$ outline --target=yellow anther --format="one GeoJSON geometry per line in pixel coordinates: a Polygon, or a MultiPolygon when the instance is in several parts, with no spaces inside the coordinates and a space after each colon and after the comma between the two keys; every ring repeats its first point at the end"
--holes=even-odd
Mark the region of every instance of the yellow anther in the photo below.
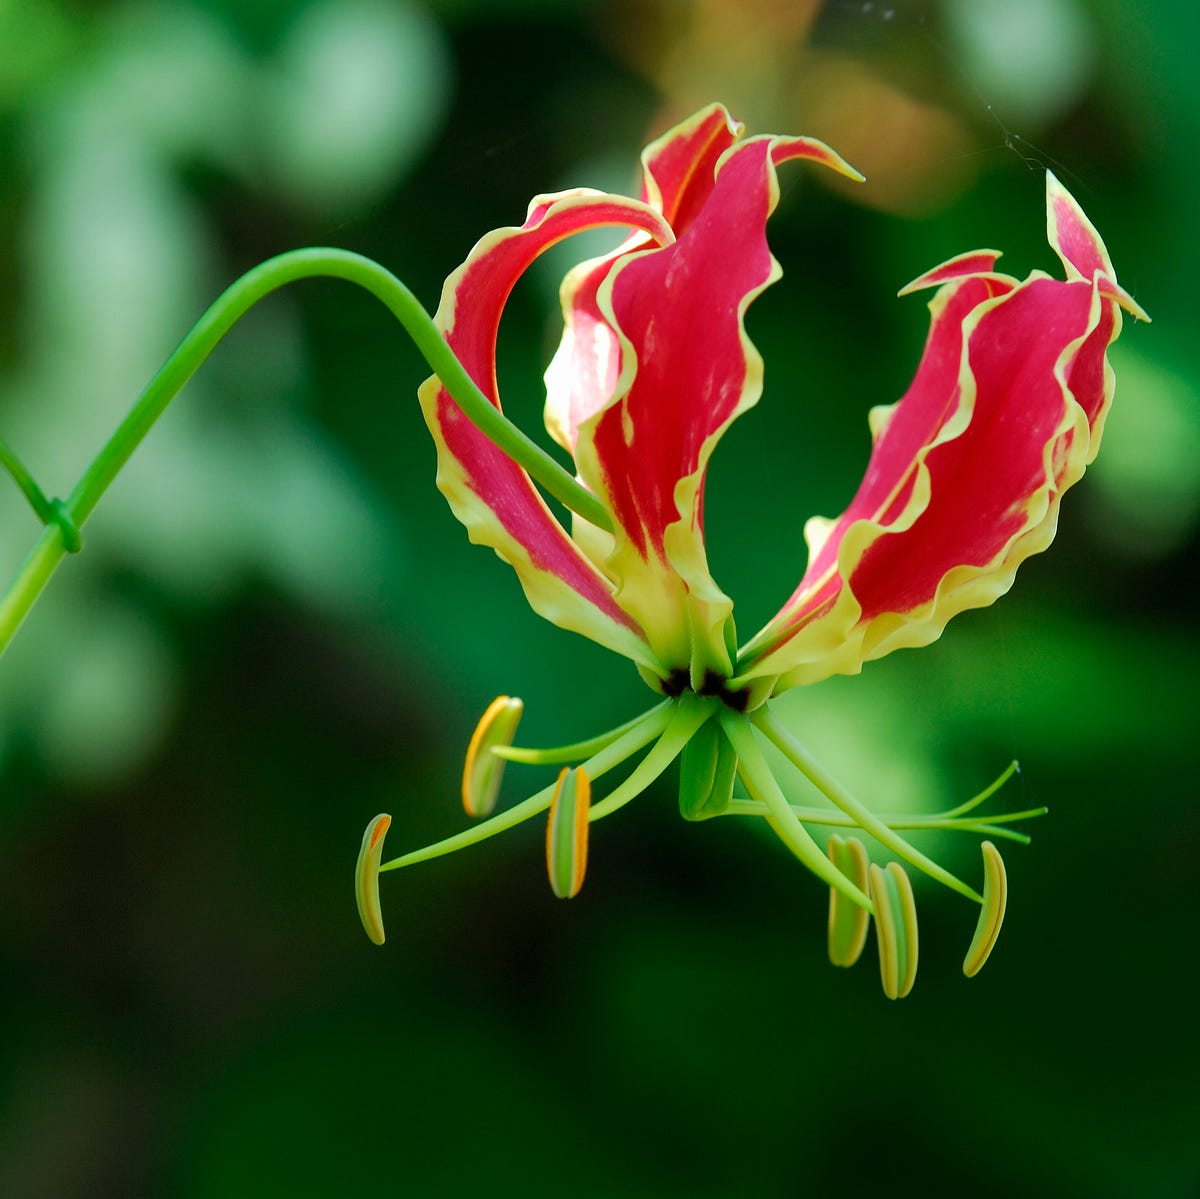
{"type": "Polygon", "coordinates": [[[506,762],[491,752],[494,747],[511,746],[523,712],[523,703],[519,698],[500,696],[489,705],[476,728],[468,746],[462,781],[462,799],[467,815],[478,818],[490,815],[495,806],[506,762]]]}
{"type": "Polygon", "coordinates": [[[366,828],[357,860],[355,875],[355,891],[358,910],[363,927],[371,941],[378,945],[383,945],[385,937],[379,893],[378,879],[384,839],[391,822],[390,814],[380,814],[373,819],[366,828]]]}
{"type": "MultiPolygon", "coordinates": [[[[838,888],[830,888],[828,931],[829,958],[835,966],[849,967],[855,964],[862,952],[866,941],[870,917],[866,909],[852,902],[838,888]]],[[[828,844],[828,855],[833,865],[861,891],[866,891],[868,884],[868,858],[864,845],[856,838],[845,838],[834,834],[828,844]]]]}
{"type": "Polygon", "coordinates": [[[984,864],[983,902],[975,933],[962,967],[966,976],[971,977],[978,973],[988,958],[995,944],[1005,915],[1007,894],[1007,880],[1005,867],[1000,854],[992,842],[984,841],[981,846],[984,864]]]}
{"type": "Polygon", "coordinates": [[[895,862],[891,862],[885,870],[873,864],[869,868],[870,895],[874,906],[882,985],[885,995],[890,999],[904,998],[912,989],[917,969],[918,945],[916,913],[911,884],[905,871],[895,862]]]}
{"type": "Polygon", "coordinates": [[[573,898],[582,886],[586,869],[588,841],[590,798],[590,781],[584,769],[564,768],[559,777],[550,807],[546,840],[547,869],[552,890],[558,898],[573,898]]]}

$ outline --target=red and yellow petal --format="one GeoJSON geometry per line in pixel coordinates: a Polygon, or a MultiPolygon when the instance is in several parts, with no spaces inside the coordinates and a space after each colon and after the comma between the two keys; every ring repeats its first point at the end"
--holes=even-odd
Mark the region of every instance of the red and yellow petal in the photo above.
{"type": "MultiPolygon", "coordinates": [[[[1105,351],[1120,331],[1119,290],[1098,236],[1059,184],[1051,180],[1048,198],[1069,272],[1065,283],[1036,272],[1021,285],[991,272],[991,251],[978,260],[986,269],[977,276],[958,270],[971,256],[953,260],[932,306],[933,321],[920,368],[904,399],[874,422],[876,437],[867,476],[840,520],[813,524],[811,563],[796,593],[742,656],[744,677],[775,676],[777,689],[860,669],[863,662],[904,646],[927,644],[957,612],[991,603],[1009,588],[1021,560],[1049,546],[1055,532],[1059,500],[1095,455],[1114,386],[1105,351]]],[[[940,268],[922,279],[938,281],[940,268]]]]}
{"type": "Polygon", "coordinates": [[[661,213],[678,236],[682,235],[701,211],[713,189],[720,158],[742,138],[744,126],[735,120],[723,105],[714,103],[708,106],[674,127],[644,149],[641,156],[643,171],[642,200],[661,213]]]}
{"type": "MultiPolygon", "coordinates": [[[[651,244],[643,232],[634,232],[617,250],[575,266],[565,277],[559,295],[565,324],[561,343],[546,373],[547,399],[545,420],[548,430],[564,448],[574,455],[579,425],[600,409],[612,396],[620,370],[620,341],[597,308],[596,295],[615,261],[623,255],[651,244]]],[[[721,104],[712,104],[667,132],[643,151],[642,201],[661,214],[677,236],[681,235],[703,207],[714,187],[718,160],[741,136],[742,128],[721,104]]]]}
{"type": "Polygon", "coordinates": [[[1075,200],[1052,173],[1047,172],[1047,237],[1063,264],[1069,281],[1081,280],[1091,282],[1099,276],[1100,292],[1141,321],[1150,321],[1148,315],[1118,284],[1111,260],[1097,230],[1075,200]]]}
{"type": "MultiPolygon", "coordinates": [[[[658,665],[634,619],[615,601],[611,584],[567,534],[525,472],[471,423],[434,375],[421,386],[418,395],[438,452],[438,485],[474,542],[490,546],[516,569],[532,607],[550,621],[589,637],[655,670],[658,665]]],[[[660,216],[643,203],[623,197],[580,191],[536,198],[522,227],[498,229],[482,238],[463,265],[447,279],[435,320],[453,351],[487,398],[500,407],[495,368],[496,340],[501,314],[512,288],[531,262],[543,251],[573,233],[600,226],[627,226],[641,231],[655,242],[671,242],[673,235],[660,216]]]]}
{"type": "MultiPolygon", "coordinates": [[[[958,279],[981,275],[993,274],[995,262],[1001,257],[1001,252],[990,250],[968,252],[955,257],[926,272],[898,291],[898,296],[904,296],[917,291],[932,287],[939,287],[944,284],[958,279]]],[[[1017,280],[1010,280],[1014,285],[1017,280]]]]}
{"type": "Polygon", "coordinates": [[[708,670],[727,677],[733,666],[726,633],[732,604],[710,577],[704,548],[702,503],[705,468],[718,439],[735,418],[758,400],[762,385],[762,360],[744,332],[744,313],[753,299],[781,273],[766,243],[765,226],[778,198],[775,164],[804,157],[855,175],[827,146],[809,139],[755,138],[733,146],[721,159],[714,186],[673,246],[627,255],[608,272],[596,295],[597,312],[619,339],[619,372],[610,400],[579,427],[575,454],[581,479],[606,503],[617,525],[615,547],[603,565],[618,585],[618,601],[636,620],[664,664],[691,667],[693,685],[700,687],[708,670]]]}
{"type": "Polygon", "coordinates": [[[1112,262],[1096,229],[1073,198],[1051,172],[1047,174],[1047,238],[1064,265],[1068,281],[1092,281],[1098,272],[1115,281],[1116,277],[1112,262]]]}

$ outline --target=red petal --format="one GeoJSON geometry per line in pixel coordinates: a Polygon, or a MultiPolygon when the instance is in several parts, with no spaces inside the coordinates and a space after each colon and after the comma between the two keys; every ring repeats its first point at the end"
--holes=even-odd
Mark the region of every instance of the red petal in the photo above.
{"type": "Polygon", "coordinates": [[[1068,281],[1080,279],[1090,282],[1100,275],[1100,292],[1139,319],[1148,322],[1150,318],[1131,296],[1118,285],[1111,260],[1097,230],[1073,197],[1051,172],[1047,172],[1047,238],[1066,268],[1068,281]]]}
{"type": "MultiPolygon", "coordinates": [[[[591,637],[652,667],[656,665],[635,623],[614,600],[610,584],[578,548],[547,507],[526,473],[467,419],[435,376],[423,383],[419,393],[425,417],[437,444],[439,460],[438,484],[474,542],[489,545],[516,568],[532,606],[550,620],[591,637]]],[[[446,282],[436,319],[453,351],[482,391],[499,407],[495,362],[496,335],[504,305],[518,278],[538,255],[564,237],[584,229],[608,225],[632,226],[664,242],[673,237],[656,213],[634,199],[576,192],[534,199],[525,226],[494,231],[478,243],[466,261],[446,282]]]]}
{"type": "MultiPolygon", "coordinates": [[[[561,445],[574,455],[579,425],[611,399],[620,369],[620,342],[599,311],[595,296],[615,261],[633,249],[650,245],[644,234],[638,233],[607,255],[581,263],[566,275],[560,293],[564,324],[563,338],[546,374],[547,395],[546,426],[561,445]]],[[[643,151],[642,200],[661,214],[678,237],[691,222],[712,193],[718,159],[740,137],[741,129],[722,105],[711,105],[669,131],[643,151]]]]}
{"type": "Polygon", "coordinates": [[[713,104],[676,126],[646,148],[642,153],[643,176],[642,199],[662,214],[679,237],[700,212],[713,189],[719,159],[742,136],[743,126],[734,120],[722,104],[713,104]]]}
{"type": "Polygon", "coordinates": [[[1110,260],[1090,222],[1052,176],[1048,184],[1051,240],[1067,267],[1067,283],[1036,272],[1022,284],[991,273],[992,252],[961,256],[918,280],[916,285],[950,278],[934,300],[931,332],[914,382],[898,406],[872,413],[875,444],[866,476],[849,508],[837,522],[812,521],[806,530],[812,559],[800,586],[775,619],[745,648],[739,675],[774,678],[777,689],[861,669],[862,662],[898,648],[932,642],[955,613],[992,602],[1007,590],[1021,561],[1049,545],[1055,532],[1059,500],[1096,454],[1114,383],[1105,352],[1122,327],[1117,305],[1129,299],[1116,283],[1110,260]]]}
{"type": "Polygon", "coordinates": [[[931,287],[935,287],[959,278],[992,273],[995,263],[1001,255],[1000,251],[984,250],[969,252],[955,257],[925,273],[901,289],[897,294],[902,296],[931,287]]]}
{"type": "Polygon", "coordinates": [[[600,313],[621,336],[622,368],[612,401],[579,429],[577,462],[582,478],[603,498],[619,525],[617,545],[605,566],[618,581],[621,605],[635,616],[662,660],[671,666],[690,661],[694,680],[708,668],[726,674],[731,668],[723,631],[731,604],[709,576],[703,544],[701,508],[705,467],[720,435],[740,412],[753,405],[761,392],[762,361],[743,331],[743,315],[751,300],[781,273],[767,246],[764,226],[778,199],[774,163],[801,157],[845,167],[827,147],[807,139],[754,138],[726,152],[707,200],[672,247],[625,257],[611,270],[597,300],[600,313]]]}
{"type": "Polygon", "coordinates": [[[1010,586],[1019,563],[1052,541],[1061,493],[1078,478],[1097,448],[1100,424],[1112,390],[1103,355],[1119,327],[1115,306],[1088,283],[1062,283],[1037,275],[1009,293],[990,298],[993,279],[983,276],[957,285],[935,323],[918,376],[876,444],[868,474],[853,503],[819,547],[796,595],[757,641],[766,648],[747,674],[780,673],[782,687],[860,668],[862,662],[899,647],[932,641],[956,612],[992,602],[1010,586]],[[956,343],[948,327],[965,305],[970,309],[962,324],[968,347],[961,371],[954,369],[956,343]]]}
{"type": "MultiPolygon", "coordinates": [[[[862,609],[860,620],[868,621],[887,613],[906,613],[932,602],[945,575],[958,566],[984,567],[1001,560],[1016,537],[1041,525],[1060,486],[1070,443],[1076,434],[1072,413],[1078,410],[1056,376],[1056,366],[1093,324],[1092,287],[1038,278],[983,315],[970,338],[968,356],[977,387],[970,422],[960,436],[933,447],[923,461],[929,473],[930,501],[910,527],[879,538],[863,556],[849,580],[862,609]]],[[[1079,407],[1099,410],[1100,389],[1079,407]]]]}
{"type": "Polygon", "coordinates": [[[1068,280],[1081,279],[1090,283],[1098,271],[1115,281],[1115,270],[1097,231],[1074,199],[1052,173],[1047,172],[1047,230],[1048,240],[1066,267],[1068,280]]]}

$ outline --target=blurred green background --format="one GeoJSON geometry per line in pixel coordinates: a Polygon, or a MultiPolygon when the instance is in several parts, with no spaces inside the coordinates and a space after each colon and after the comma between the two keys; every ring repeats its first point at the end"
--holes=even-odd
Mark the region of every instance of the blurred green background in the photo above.
{"type": "MultiPolygon", "coordinates": [[[[755,131],[823,136],[870,176],[859,190],[789,168],[770,241],[786,272],[748,322],[768,365],[764,400],[721,444],[707,493],[711,561],[748,634],[772,613],[803,571],[802,520],[841,511],[867,459],[866,408],[901,394],[921,350],[924,304],[894,291],[937,261],[979,245],[1004,249],[1006,270],[1059,269],[1044,241],[1043,166],[1052,165],[1102,231],[1125,285],[1155,317],[1115,348],[1118,393],[1100,460],[1064,505],[1059,539],[996,608],[959,617],[937,644],[795,694],[788,719],[820,758],[878,808],[959,803],[1018,756],[1024,769],[999,806],[1050,805],[1030,848],[1009,851],[1009,918],[992,961],[975,981],[959,973],[976,910],[918,879],[923,965],[911,998],[889,1005],[871,956],[849,973],[825,962],[825,891],[765,832],[742,822],[680,823],[670,781],[596,831],[587,886],[571,905],[550,897],[537,826],[382,881],[388,945],[370,947],[355,918],[349,879],[363,826],[379,810],[392,812],[395,852],[462,828],[457,775],[474,720],[497,692],[524,696],[526,743],[575,740],[628,718],[650,698],[629,665],[531,615],[509,568],[470,544],[433,487],[434,455],[412,397],[424,365],[377,303],[335,282],[305,282],[261,305],[211,358],[112,489],[0,668],[0,1196],[442,1195],[819,1196],[903,1189],[988,1196],[1189,1196],[1200,1192],[1195,895],[1198,636],[1193,592],[1200,492],[1200,369],[1194,347],[1200,147],[1200,9],[1181,0],[942,0],[935,2],[296,0],[0,0],[0,430],[49,491],[66,493],[146,380],[219,289],[267,255],[305,244],[335,244],[379,258],[434,308],[442,281],[486,230],[520,221],[533,193],[579,184],[629,191],[641,145],[696,106],[720,98],[755,131]]],[[[580,249],[543,260],[515,292],[501,335],[505,406],[526,429],[540,429],[541,373],[557,340],[556,280],[580,249]]],[[[0,564],[12,574],[38,531],[16,488],[0,478],[0,564]]],[[[509,768],[505,794],[517,798],[545,783],[545,771],[509,768]]],[[[977,844],[963,837],[949,864],[977,879],[977,844]]]]}

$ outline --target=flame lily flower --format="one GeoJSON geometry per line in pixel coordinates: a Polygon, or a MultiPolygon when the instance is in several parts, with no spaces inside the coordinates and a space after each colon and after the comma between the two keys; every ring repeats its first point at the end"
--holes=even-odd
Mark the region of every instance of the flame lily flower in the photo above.
{"type": "Polygon", "coordinates": [[[874,813],[831,778],[772,713],[770,700],[788,688],[859,669],[895,649],[931,643],[955,613],[992,603],[1010,587],[1019,564],[1053,539],[1060,499],[1095,456],[1114,389],[1105,351],[1121,331],[1121,309],[1145,316],[1120,286],[1099,235],[1067,191],[1048,175],[1048,237],[1066,272],[1063,280],[1035,271],[1022,281],[995,271],[996,251],[964,253],[920,277],[900,294],[934,287],[929,336],[912,385],[897,403],[871,411],[872,453],[858,491],[839,518],[808,521],[809,565],[777,615],[745,644],[736,640],[732,602],[708,571],[703,530],[704,481],[709,458],[726,428],[760,398],[764,364],[743,328],[747,306],[781,274],[764,235],[778,198],[777,167],[796,159],[862,178],[828,146],[806,137],[746,136],[723,107],[713,104],[647,147],[639,199],[576,190],[534,198],[524,224],[487,233],[447,281],[435,321],[468,373],[498,409],[495,357],[499,320],[512,287],[538,254],[580,230],[617,224],[631,231],[617,251],[574,267],[561,287],[565,334],[547,372],[546,424],[594,500],[564,528],[523,469],[470,421],[435,375],[418,392],[438,453],[438,485],[472,538],[511,564],[536,612],[631,659],[662,701],[640,717],[591,741],[542,751],[512,747],[521,705],[504,697],[491,706],[473,739],[463,780],[466,811],[487,819],[462,834],[380,865],[380,835],[364,839],[358,890],[374,905],[379,872],[455,851],[549,809],[548,864],[556,894],[573,895],[582,881],[589,825],[625,805],[681,756],[680,811],[691,820],[732,813],[762,815],[792,852],[830,886],[830,957],[845,966],[857,958],[874,915],[885,993],[906,994],[916,970],[916,922],[909,880],[895,860],[884,870],[869,864],[861,842],[834,837],[826,854],[809,833],[808,824],[853,826],[870,834],[893,855],[982,905],[966,969],[974,974],[995,940],[1004,906],[1003,866],[992,842],[984,841],[984,896],[913,847],[900,828],[954,828],[1027,842],[1010,824],[1042,810],[983,818],[975,811],[1016,768],[965,805],[934,817],[887,818],[874,813]],[[489,817],[505,761],[579,764],[521,804],[489,817]],[[787,801],[761,750],[765,738],[832,801],[836,811],[799,809],[787,801]],[[641,761],[603,798],[589,804],[593,781],[644,750],[641,761]]]}

